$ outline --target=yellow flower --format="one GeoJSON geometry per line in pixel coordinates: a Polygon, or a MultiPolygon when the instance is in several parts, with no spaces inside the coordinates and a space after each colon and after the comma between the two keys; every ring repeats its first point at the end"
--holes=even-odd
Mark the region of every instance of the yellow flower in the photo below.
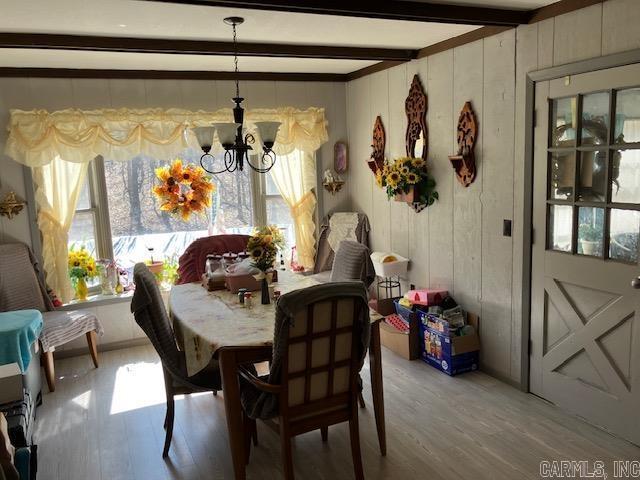
{"type": "Polygon", "coordinates": [[[412,162],[412,166],[416,168],[421,168],[424,166],[425,162],[422,158],[413,158],[411,164],[412,162]]]}
{"type": "Polygon", "coordinates": [[[264,250],[260,247],[256,247],[252,249],[250,253],[251,253],[252,258],[259,258],[263,256],[264,250]]]}
{"type": "Polygon", "coordinates": [[[400,172],[403,176],[407,176],[409,173],[409,167],[405,166],[403,166],[400,168],[400,172]]]}
{"type": "Polygon", "coordinates": [[[376,174],[376,184],[379,186],[377,187],[382,187],[383,185],[383,180],[382,171],[379,170],[376,174]]]}
{"type": "Polygon", "coordinates": [[[183,170],[182,160],[181,159],[177,159],[175,160],[174,160],[170,167],[169,171],[171,176],[176,179],[180,179],[182,178],[183,170]]]}
{"type": "Polygon", "coordinates": [[[386,180],[387,184],[394,188],[397,186],[400,180],[400,175],[397,171],[392,171],[386,178],[386,180]]]}
{"type": "Polygon", "coordinates": [[[407,175],[407,183],[411,184],[415,184],[417,183],[419,179],[418,175],[412,172],[407,175]]]}

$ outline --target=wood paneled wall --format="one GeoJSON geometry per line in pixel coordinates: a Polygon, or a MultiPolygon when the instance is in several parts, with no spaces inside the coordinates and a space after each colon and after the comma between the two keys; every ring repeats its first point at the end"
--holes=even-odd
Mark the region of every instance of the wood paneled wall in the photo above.
{"type": "Polygon", "coordinates": [[[490,37],[352,81],[347,85],[347,116],[352,165],[350,192],[353,208],[368,214],[372,227],[371,238],[373,250],[393,250],[412,259],[407,284],[448,288],[463,307],[481,316],[482,363],[484,370],[513,383],[521,381],[521,357],[522,331],[522,285],[523,245],[525,86],[526,72],[640,47],[640,3],[636,0],[610,0],[603,3],[490,37]],[[392,158],[404,155],[404,136],[405,132],[404,101],[414,73],[419,75],[428,96],[429,165],[438,183],[439,202],[417,215],[405,205],[387,201],[384,192],[375,185],[373,176],[364,163],[369,154],[374,117],[381,114],[387,134],[387,157],[392,158]],[[479,137],[476,145],[477,179],[465,190],[456,180],[447,156],[456,151],[455,130],[460,110],[468,99],[472,103],[479,122],[479,137]],[[512,220],[512,237],[502,236],[503,219],[512,220]]]}
{"type": "MultiPolygon", "coordinates": [[[[212,110],[232,106],[231,98],[234,94],[234,83],[230,81],[181,80],[82,79],[42,78],[0,78],[0,196],[13,189],[24,199],[24,178],[21,166],[4,155],[4,146],[7,134],[6,128],[10,109],[45,109],[50,111],[71,108],[89,109],[98,108],[137,108],[172,107],[196,110],[212,110]]],[[[321,187],[323,169],[333,167],[333,144],[339,140],[346,140],[345,84],[326,82],[295,82],[243,81],[241,86],[246,108],[270,108],[282,106],[305,107],[325,107],[329,128],[329,141],[318,151],[317,158],[319,181],[318,185],[320,217],[329,212],[347,208],[349,183],[334,197],[321,187]]],[[[0,216],[0,243],[15,240],[30,243],[29,222],[27,215],[23,213],[11,220],[0,216]]]]}

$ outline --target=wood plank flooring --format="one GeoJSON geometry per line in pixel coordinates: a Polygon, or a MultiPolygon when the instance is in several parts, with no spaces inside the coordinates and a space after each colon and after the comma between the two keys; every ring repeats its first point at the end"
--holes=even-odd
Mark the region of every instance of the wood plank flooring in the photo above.
{"type": "MultiPolygon", "coordinates": [[[[379,454],[369,386],[365,385],[366,410],[360,410],[360,428],[366,479],[493,480],[538,479],[540,460],[604,460],[611,475],[613,460],[640,460],[639,448],[568,415],[537,397],[523,393],[478,371],[451,379],[420,361],[408,362],[383,349],[388,455],[382,458],[379,454]]],[[[57,387],[55,394],[44,394],[44,402],[38,413],[36,440],[39,445],[39,480],[212,480],[233,478],[227,439],[223,400],[210,394],[199,394],[177,399],[174,435],[169,460],[162,460],[164,401],[162,373],[158,358],[150,345],[134,348],[100,353],[100,369],[95,370],[88,355],[56,361],[57,387]]],[[[347,425],[329,428],[329,443],[322,444],[319,431],[298,437],[294,443],[294,459],[297,478],[302,480],[353,479],[347,425]]],[[[247,473],[248,479],[282,479],[279,442],[275,433],[258,424],[260,445],[254,449],[247,473]]],[[[365,370],[363,377],[368,383],[369,373],[365,370]]]]}

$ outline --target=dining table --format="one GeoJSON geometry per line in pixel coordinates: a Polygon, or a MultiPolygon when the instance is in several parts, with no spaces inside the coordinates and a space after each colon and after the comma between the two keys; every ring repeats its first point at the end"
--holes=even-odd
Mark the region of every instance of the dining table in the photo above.
{"type": "MultiPolygon", "coordinates": [[[[219,361],[230,449],[232,458],[235,479],[246,479],[244,441],[238,370],[239,365],[264,361],[270,353],[273,344],[276,299],[265,305],[261,303],[260,292],[255,292],[250,305],[240,303],[238,295],[227,290],[208,291],[201,283],[196,282],[172,286],[168,300],[170,313],[179,346],[185,355],[187,372],[190,377],[206,367],[213,357],[219,361]]],[[[371,327],[369,354],[371,384],[374,413],[381,455],[386,455],[386,441],[381,353],[379,323],[384,318],[372,309],[370,313],[371,327]]],[[[277,280],[272,286],[282,294],[321,283],[312,276],[286,270],[278,271],[277,280]]]]}

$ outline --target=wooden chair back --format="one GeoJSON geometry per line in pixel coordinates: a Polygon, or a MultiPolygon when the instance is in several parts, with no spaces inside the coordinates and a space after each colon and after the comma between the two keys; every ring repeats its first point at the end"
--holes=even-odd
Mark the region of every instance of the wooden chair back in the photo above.
{"type": "Polygon", "coordinates": [[[361,365],[361,348],[362,326],[356,321],[360,316],[362,309],[367,307],[360,297],[344,297],[326,300],[310,304],[296,312],[293,324],[289,328],[287,342],[288,350],[283,359],[281,379],[280,408],[281,421],[292,422],[291,434],[295,435],[330,424],[346,421],[351,417],[358,390],[358,375],[361,365]]]}

